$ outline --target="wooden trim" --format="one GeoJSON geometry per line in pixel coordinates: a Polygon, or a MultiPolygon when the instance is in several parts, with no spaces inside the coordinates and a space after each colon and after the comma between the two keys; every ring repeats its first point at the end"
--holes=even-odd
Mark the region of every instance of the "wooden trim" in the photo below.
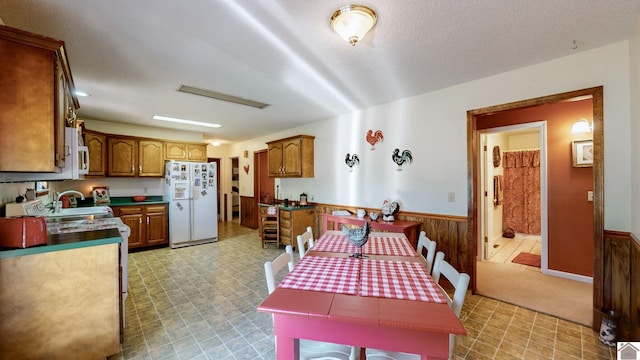
{"type": "MultiPolygon", "coordinates": [[[[398,220],[402,220],[420,223],[420,227],[416,230],[418,233],[423,230],[430,239],[436,241],[438,251],[443,251],[447,254],[447,258],[450,263],[460,271],[470,274],[473,268],[475,258],[473,251],[473,247],[469,246],[468,221],[467,217],[458,217],[454,216],[401,211],[393,216],[398,220]]],[[[322,228],[321,218],[320,214],[326,213],[330,213],[334,210],[348,210],[355,213],[356,209],[364,207],[345,206],[332,204],[315,203],[316,215],[316,219],[315,228],[320,229],[322,228]]],[[[379,211],[379,209],[364,208],[367,212],[374,211],[379,211]]]]}
{"type": "MultiPolygon", "coordinates": [[[[463,216],[448,215],[416,212],[406,211],[400,211],[397,216],[403,216],[410,217],[408,216],[428,217],[434,219],[446,220],[462,222],[460,221],[467,221],[467,217],[463,216]]],[[[319,203],[313,203],[309,202],[310,205],[314,205],[318,207],[328,207],[345,210],[349,210],[355,214],[357,209],[364,209],[367,213],[372,212],[380,212],[380,208],[369,208],[363,207],[345,206],[333,204],[319,203]]]]}
{"type": "MultiPolygon", "coordinates": [[[[594,309],[603,306],[603,250],[604,228],[604,156],[603,133],[603,86],[589,88],[524,100],[477,109],[467,111],[467,128],[468,218],[468,245],[474,248],[473,254],[477,254],[478,224],[478,201],[476,197],[478,193],[480,170],[479,156],[477,152],[480,136],[478,129],[478,116],[508,110],[538,106],[583,97],[592,97],[593,117],[594,160],[593,169],[594,195],[594,274],[593,279],[594,291],[593,298],[594,309]]],[[[474,293],[476,289],[476,270],[475,258],[472,262],[471,288],[474,293]]]]}

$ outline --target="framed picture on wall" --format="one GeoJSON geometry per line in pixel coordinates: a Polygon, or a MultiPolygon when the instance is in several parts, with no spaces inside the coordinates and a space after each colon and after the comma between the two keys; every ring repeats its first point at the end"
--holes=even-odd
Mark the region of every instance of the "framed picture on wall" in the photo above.
{"type": "Polygon", "coordinates": [[[593,167],[593,140],[576,140],[572,142],[572,149],[573,167],[593,167]]]}

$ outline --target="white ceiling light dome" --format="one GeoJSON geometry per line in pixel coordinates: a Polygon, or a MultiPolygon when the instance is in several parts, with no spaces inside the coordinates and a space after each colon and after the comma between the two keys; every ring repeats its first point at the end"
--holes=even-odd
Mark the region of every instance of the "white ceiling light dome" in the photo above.
{"type": "Polygon", "coordinates": [[[330,22],[332,29],[353,46],[365,36],[375,25],[377,21],[377,16],[374,10],[364,5],[346,5],[335,11],[331,18],[330,22]]]}

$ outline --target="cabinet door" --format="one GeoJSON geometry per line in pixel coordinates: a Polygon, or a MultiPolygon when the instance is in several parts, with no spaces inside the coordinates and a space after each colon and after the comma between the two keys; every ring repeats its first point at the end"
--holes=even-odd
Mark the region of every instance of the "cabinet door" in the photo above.
{"type": "Polygon", "coordinates": [[[89,176],[106,176],[107,145],[107,139],[105,135],[87,131],[85,134],[85,143],[89,150],[89,176]]]}
{"type": "Polygon", "coordinates": [[[164,175],[164,163],[163,142],[150,140],[141,140],[138,142],[139,154],[139,167],[138,176],[143,177],[160,177],[164,175]]]}
{"type": "Polygon", "coordinates": [[[186,160],[187,156],[186,148],[186,144],[183,143],[165,142],[165,155],[167,160],[186,160]]]}
{"type": "Polygon", "coordinates": [[[268,176],[275,177],[280,177],[282,173],[283,161],[282,163],[283,157],[283,142],[273,143],[268,145],[268,176]]]}
{"type": "Polygon", "coordinates": [[[1,38],[4,34],[0,30],[0,68],[2,72],[0,80],[0,171],[14,171],[55,172],[56,149],[54,125],[54,83],[57,79],[54,64],[54,56],[52,51],[23,44],[1,38]]]}
{"type": "Polygon", "coordinates": [[[206,160],[206,144],[187,144],[187,148],[188,160],[191,161],[205,162],[206,160]]]}
{"type": "Polygon", "coordinates": [[[109,151],[108,160],[108,176],[136,176],[137,154],[137,140],[110,137],[108,140],[109,151]]]}
{"type": "Polygon", "coordinates": [[[286,140],[282,144],[283,159],[282,162],[284,167],[283,172],[284,176],[302,176],[301,163],[301,139],[299,138],[286,140]]]}
{"type": "Polygon", "coordinates": [[[143,224],[142,218],[143,216],[143,209],[139,206],[125,206],[121,207],[113,207],[114,215],[119,216],[122,222],[132,230],[128,240],[128,248],[133,248],[140,247],[145,245],[144,241],[143,224]]]}
{"type": "Polygon", "coordinates": [[[153,206],[147,206],[145,215],[146,219],[146,244],[151,245],[168,244],[168,232],[167,205],[155,205],[153,206]]]}

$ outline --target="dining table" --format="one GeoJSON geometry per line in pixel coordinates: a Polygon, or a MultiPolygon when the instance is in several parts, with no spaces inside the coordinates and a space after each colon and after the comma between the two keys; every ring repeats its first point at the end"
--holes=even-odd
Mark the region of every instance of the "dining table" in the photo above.
{"type": "Polygon", "coordinates": [[[422,260],[403,233],[370,233],[367,243],[362,247],[363,258],[351,257],[357,251],[341,231],[325,231],[289,274],[285,276],[273,292],[257,307],[258,311],[272,314],[277,358],[282,360],[299,359],[299,339],[305,339],[343,344],[361,347],[420,354],[421,359],[447,359],[449,354],[449,334],[466,335],[466,330],[448,304],[443,290],[426,271],[422,260]]]}

